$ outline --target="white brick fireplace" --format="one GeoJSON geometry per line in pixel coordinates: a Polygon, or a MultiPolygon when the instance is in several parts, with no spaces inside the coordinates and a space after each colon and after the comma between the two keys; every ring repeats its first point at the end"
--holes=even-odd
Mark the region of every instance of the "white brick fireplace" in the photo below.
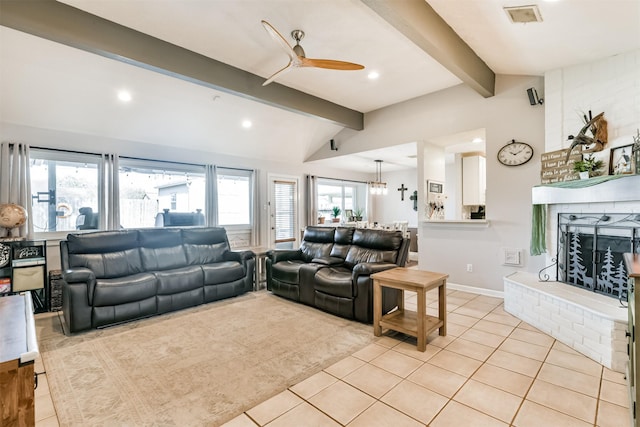
{"type": "MultiPolygon", "coordinates": [[[[574,349],[613,370],[623,373],[628,359],[626,348],[627,308],[616,299],[555,281],[555,267],[544,271],[551,277],[549,282],[542,282],[537,275],[529,273],[515,273],[504,278],[505,310],[574,349]]],[[[552,265],[556,256],[557,240],[557,219],[559,213],[597,214],[610,213],[640,213],[640,176],[628,176],[592,186],[576,189],[548,187],[535,187],[532,191],[532,203],[547,205],[547,265],[552,265]]]]}
{"type": "MultiPolygon", "coordinates": [[[[594,62],[545,72],[544,100],[545,116],[545,148],[547,152],[568,148],[569,144],[568,135],[575,135],[582,126],[582,115],[590,110],[597,114],[603,111],[609,127],[607,148],[594,155],[608,164],[610,148],[623,146],[633,143],[632,137],[640,124],[640,84],[640,49],[594,62]]],[[[587,356],[616,371],[623,372],[627,360],[625,332],[627,324],[627,312],[616,299],[562,283],[541,283],[535,273],[516,273],[504,278],[505,309],[587,356]]],[[[640,176],[630,176],[579,189],[568,189],[549,187],[533,187],[532,203],[547,205],[547,248],[546,265],[551,265],[557,246],[557,213],[640,213],[640,176]]],[[[547,271],[555,281],[555,268],[547,271]]]]}

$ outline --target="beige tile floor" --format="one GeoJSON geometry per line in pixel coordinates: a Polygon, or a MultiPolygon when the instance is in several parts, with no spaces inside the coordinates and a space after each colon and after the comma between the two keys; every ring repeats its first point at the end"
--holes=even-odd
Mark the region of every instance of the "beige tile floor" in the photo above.
{"type": "MultiPolygon", "coordinates": [[[[505,312],[500,299],[448,289],[448,335],[440,338],[435,331],[429,338],[426,352],[417,352],[415,338],[389,332],[372,344],[247,411],[227,423],[224,427],[287,426],[429,426],[433,427],[490,426],[546,427],[567,426],[625,427],[630,425],[627,386],[623,375],[606,368],[505,312]]],[[[44,374],[36,393],[36,426],[57,426],[58,423],[44,374]]],[[[429,293],[428,313],[437,314],[436,293],[429,293]]],[[[415,308],[416,295],[407,293],[406,309],[415,308]]],[[[36,363],[36,372],[45,371],[39,359],[36,363]]]]}

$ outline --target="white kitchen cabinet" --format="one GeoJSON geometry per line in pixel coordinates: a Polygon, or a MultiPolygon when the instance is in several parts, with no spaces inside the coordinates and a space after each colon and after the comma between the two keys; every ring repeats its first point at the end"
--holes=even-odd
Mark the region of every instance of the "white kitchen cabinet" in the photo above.
{"type": "Polygon", "coordinates": [[[476,205],[485,205],[486,179],[486,158],[482,156],[468,156],[462,158],[463,205],[467,206],[476,205]]]}

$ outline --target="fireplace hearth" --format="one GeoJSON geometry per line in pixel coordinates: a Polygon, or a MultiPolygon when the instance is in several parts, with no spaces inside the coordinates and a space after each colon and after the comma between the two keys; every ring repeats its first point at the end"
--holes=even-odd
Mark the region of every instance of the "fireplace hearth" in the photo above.
{"type": "Polygon", "coordinates": [[[624,253],[640,251],[640,215],[629,213],[590,213],[586,214],[558,213],[557,248],[557,281],[606,295],[623,301],[627,301],[627,273],[623,258],[624,253]]]}
{"type": "Polygon", "coordinates": [[[628,308],[618,300],[626,297],[625,288],[613,280],[606,280],[600,276],[621,278],[618,257],[613,254],[621,251],[638,252],[640,230],[640,175],[617,175],[559,184],[537,186],[532,189],[532,204],[543,205],[546,212],[546,268],[539,273],[516,272],[504,278],[505,310],[531,325],[552,336],[564,344],[617,372],[624,372],[629,359],[627,352],[628,308]],[[579,273],[573,273],[575,286],[565,283],[569,273],[561,269],[571,265],[567,252],[571,250],[572,240],[583,262],[584,271],[577,266],[579,273]],[[559,239],[565,240],[561,246],[559,239]],[[611,267],[603,268],[603,263],[611,267]],[[611,254],[607,255],[609,246],[611,254]]]}

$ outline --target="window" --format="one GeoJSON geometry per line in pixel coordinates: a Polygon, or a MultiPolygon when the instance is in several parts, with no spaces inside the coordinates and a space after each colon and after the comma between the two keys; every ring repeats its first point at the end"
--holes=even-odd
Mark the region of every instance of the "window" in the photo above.
{"type": "Polygon", "coordinates": [[[362,182],[346,181],[323,178],[317,178],[317,203],[318,215],[328,219],[332,217],[332,211],[334,206],[340,207],[341,213],[341,219],[348,221],[349,219],[344,216],[345,209],[354,211],[359,210],[366,211],[367,199],[367,184],[362,182]]]}
{"type": "Polygon", "coordinates": [[[275,225],[275,247],[278,249],[293,248],[292,244],[296,239],[295,233],[296,217],[296,181],[282,181],[276,180],[274,183],[274,198],[275,208],[273,213],[275,225]]]}
{"type": "Polygon", "coordinates": [[[101,156],[49,150],[31,149],[30,154],[30,171],[32,198],[32,219],[35,232],[70,231],[89,228],[96,229],[100,226],[98,219],[98,203],[101,193],[100,173],[101,169],[101,156]]]}
{"type": "Polygon", "coordinates": [[[241,170],[225,168],[217,168],[217,187],[218,225],[222,226],[233,225],[252,225],[252,171],[248,170],[241,170]]]}
{"type": "Polygon", "coordinates": [[[203,219],[199,224],[197,218],[204,218],[205,196],[205,177],[204,166],[122,158],[119,162],[120,222],[122,227],[129,228],[177,225],[203,225],[203,219]],[[169,217],[162,217],[166,213],[175,215],[170,218],[180,218],[179,223],[169,221],[169,217]]]}

